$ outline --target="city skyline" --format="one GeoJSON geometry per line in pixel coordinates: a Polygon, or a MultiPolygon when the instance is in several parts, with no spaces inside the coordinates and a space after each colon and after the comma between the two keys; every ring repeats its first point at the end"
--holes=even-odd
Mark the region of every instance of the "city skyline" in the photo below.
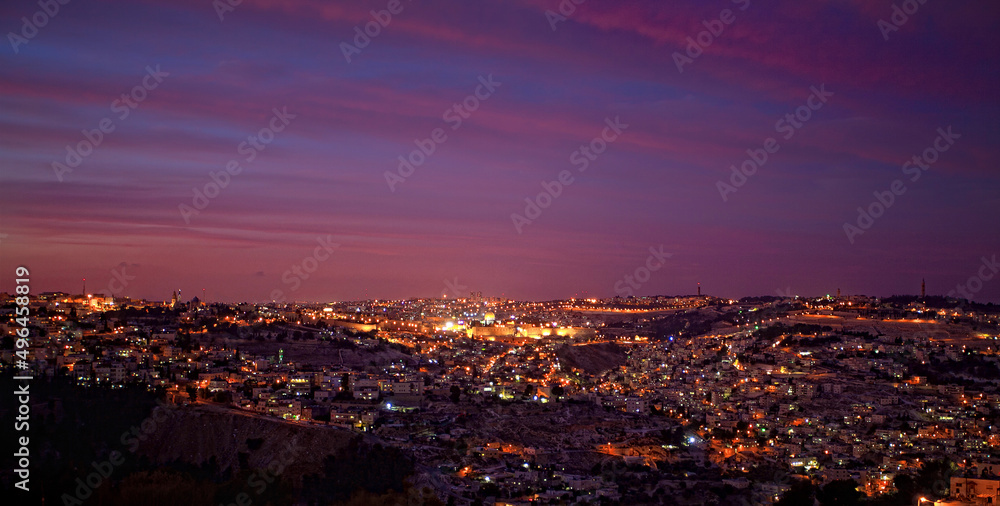
{"type": "Polygon", "coordinates": [[[458,292],[454,290],[468,287],[446,280],[445,289],[439,295],[386,298],[311,300],[305,300],[286,297],[266,300],[222,300],[210,298],[208,289],[176,289],[160,298],[135,297],[125,294],[130,276],[126,268],[118,267],[112,271],[111,281],[102,287],[88,287],[86,278],[81,280],[82,290],[46,290],[39,293],[44,295],[61,294],[71,297],[83,296],[104,297],[110,302],[114,299],[127,300],[135,302],[166,303],[175,299],[176,304],[196,301],[205,304],[283,304],[325,304],[373,301],[439,300],[489,300],[513,302],[547,302],[551,301],[588,300],[606,301],[631,298],[642,299],[702,297],[727,301],[736,301],[746,299],[771,298],[775,300],[790,299],[815,300],[827,298],[863,298],[875,300],[894,297],[915,297],[917,301],[928,299],[952,299],[959,302],[958,308],[963,300],[973,303],[990,305],[995,303],[966,298],[956,291],[951,294],[897,293],[886,296],[843,293],[838,288],[824,293],[794,293],[788,289],[777,289],[774,293],[746,294],[736,297],[726,297],[705,292],[698,283],[695,291],[689,292],[598,296],[590,294],[575,294],[568,297],[548,299],[521,299],[477,291],[458,292]]]}
{"type": "MultiPolygon", "coordinates": [[[[17,440],[17,481],[6,480],[8,490],[33,503],[129,504],[173,494],[155,504],[402,504],[484,506],[663,504],[776,505],[803,504],[894,506],[921,504],[973,506],[997,501],[1000,478],[998,306],[911,297],[878,300],[858,297],[716,299],[708,296],[532,302],[500,300],[475,293],[468,299],[341,302],[326,304],[211,304],[114,300],[62,294],[0,295],[3,362],[19,412],[6,437],[17,440]]],[[[21,268],[22,286],[29,286],[31,273],[21,268]]]]}
{"type": "Polygon", "coordinates": [[[671,4],[520,0],[502,5],[449,2],[219,2],[70,2],[49,13],[33,2],[6,3],[0,11],[8,35],[0,81],[3,221],[0,225],[0,291],[12,293],[15,266],[31,268],[34,291],[75,291],[85,277],[91,293],[121,285],[117,295],[163,301],[175,289],[221,301],[303,300],[328,301],[465,295],[469,291],[522,300],[694,293],[697,283],[716,296],[859,294],[882,296],[917,293],[923,278],[931,295],[968,294],[977,302],[1000,302],[1000,283],[993,281],[999,249],[998,97],[999,43],[993,32],[1000,11],[995,4],[839,1],[810,3],[733,0],[671,4]]]}

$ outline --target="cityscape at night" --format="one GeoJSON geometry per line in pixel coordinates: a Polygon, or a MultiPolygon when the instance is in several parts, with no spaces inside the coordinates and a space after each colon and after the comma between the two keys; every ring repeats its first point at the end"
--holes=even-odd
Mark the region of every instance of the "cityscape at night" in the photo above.
{"type": "MultiPolygon", "coordinates": [[[[811,493],[824,504],[909,504],[912,494],[943,498],[996,496],[1000,398],[1000,306],[938,296],[826,296],[814,298],[763,296],[732,300],[703,295],[582,299],[524,302],[470,293],[465,297],[316,303],[223,304],[181,299],[175,291],[169,301],[152,302],[90,294],[42,293],[24,307],[6,295],[0,304],[30,308],[32,337],[26,350],[15,352],[15,335],[4,337],[4,366],[33,376],[43,395],[23,421],[37,424],[39,479],[65,487],[42,491],[65,504],[132,504],[138,495],[176,504],[812,504],[811,493]],[[65,459],[51,442],[84,435],[95,463],[65,459]],[[94,405],[111,409],[97,426],[66,419],[94,405]],[[112,406],[124,401],[155,410],[142,420],[141,409],[122,417],[112,406]],[[280,491],[253,474],[259,468],[281,479],[280,491]]],[[[13,309],[5,309],[11,335],[17,327],[13,309]]]]}
{"type": "Polygon", "coordinates": [[[977,506],[1000,504],[1000,13],[990,0],[769,0],[9,0],[0,5],[0,245],[0,375],[4,504],[86,506],[496,506],[579,505],[977,506]]]}

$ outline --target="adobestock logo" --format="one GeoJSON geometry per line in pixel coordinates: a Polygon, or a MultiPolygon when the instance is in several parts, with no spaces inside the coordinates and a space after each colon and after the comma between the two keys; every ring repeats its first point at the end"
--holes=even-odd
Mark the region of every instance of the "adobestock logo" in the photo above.
{"type": "MultiPolygon", "coordinates": [[[[264,468],[255,471],[249,475],[246,481],[247,487],[252,488],[255,496],[259,496],[265,492],[270,484],[275,482],[289,466],[294,463],[301,448],[296,438],[288,442],[264,468]]],[[[231,503],[220,503],[220,506],[250,506],[255,498],[246,492],[239,492],[231,503]]]]}
{"type": "Polygon", "coordinates": [[[910,20],[909,16],[916,14],[921,5],[927,4],[927,0],[904,0],[901,6],[894,4],[892,6],[892,14],[889,21],[881,19],[876,24],[880,31],[885,41],[889,41],[889,34],[898,30],[910,20]]]}
{"type": "Polygon", "coordinates": [[[458,277],[454,277],[452,280],[446,279],[444,281],[445,288],[444,293],[445,297],[450,293],[456,298],[460,298],[463,294],[468,293],[469,286],[464,285],[460,284],[458,277]]]}
{"type": "Polygon", "coordinates": [[[224,14],[235,11],[235,8],[243,3],[243,0],[214,0],[212,4],[219,18],[220,22],[224,22],[224,14]]]}
{"type": "MultiPolygon", "coordinates": [[[[525,203],[524,214],[514,213],[510,215],[513,225],[518,234],[523,234],[523,226],[531,224],[541,216],[543,210],[551,206],[554,201],[563,194],[564,189],[575,182],[573,174],[567,170],[563,170],[558,173],[556,181],[541,181],[542,192],[538,193],[534,198],[528,197],[524,199],[525,203]]],[[[605,118],[606,127],[586,145],[582,145],[569,156],[570,163],[577,167],[578,172],[585,172],[589,167],[591,162],[607,150],[609,144],[615,142],[630,125],[620,122],[620,117],[616,116],[613,121],[611,118],[605,118]]]]}
{"type": "MultiPolygon", "coordinates": [[[[449,137],[443,128],[436,128],[430,132],[429,138],[414,140],[415,149],[405,156],[398,156],[399,164],[395,172],[386,170],[383,174],[391,192],[395,192],[396,185],[401,183],[414,174],[416,169],[424,164],[449,137]]],[[[458,130],[480,107],[487,100],[493,96],[502,83],[493,79],[493,73],[485,77],[478,76],[479,83],[475,88],[474,92],[444,111],[441,117],[444,122],[449,125],[452,131],[458,130]]]]}
{"type": "Polygon", "coordinates": [[[672,253],[668,253],[662,250],[664,248],[661,244],[658,249],[653,247],[649,248],[650,255],[646,259],[644,264],[636,268],[632,274],[625,276],[615,283],[614,287],[615,291],[619,296],[626,297],[635,295],[634,290],[639,290],[643,285],[651,279],[652,273],[660,270],[664,265],[666,260],[672,257],[672,253]]]}
{"type": "MultiPolygon", "coordinates": [[[[735,22],[735,13],[729,9],[723,9],[717,19],[702,21],[705,30],[698,33],[694,38],[686,37],[687,44],[684,54],[675,51],[672,56],[679,73],[683,73],[685,65],[693,63],[695,59],[699,58],[710,45],[724,32],[727,27],[735,22]]],[[[735,4],[739,4],[740,11],[745,11],[750,5],[750,0],[731,0],[735,4]]]]}
{"type": "Polygon", "coordinates": [[[362,26],[360,25],[354,27],[355,36],[353,40],[353,45],[347,42],[341,42],[340,48],[348,64],[352,62],[352,55],[359,55],[371,42],[375,38],[379,36],[384,28],[388,27],[392,20],[394,15],[398,15],[404,10],[404,6],[400,0],[390,0],[387,4],[385,9],[379,11],[371,10],[369,13],[372,19],[362,26]]]}
{"type": "MultiPolygon", "coordinates": [[[[93,495],[94,491],[106,483],[116,469],[126,463],[126,455],[119,451],[115,450],[109,453],[106,460],[97,460],[92,462],[91,467],[94,470],[83,477],[75,480],[76,485],[72,495],[67,492],[61,496],[62,504],[66,506],[80,506],[93,495]]],[[[154,408],[150,415],[123,433],[120,438],[121,445],[128,447],[128,451],[134,454],[139,448],[141,443],[148,439],[176,416],[178,408],[174,405],[166,404],[161,401],[157,400],[158,406],[154,408]]]]}
{"type": "Polygon", "coordinates": [[[37,3],[41,9],[33,14],[30,19],[27,17],[21,17],[22,25],[20,33],[8,32],[8,39],[11,44],[15,54],[19,54],[19,47],[25,44],[38,35],[39,29],[46,26],[60,11],[60,5],[67,5],[71,0],[39,0],[37,3]]]}
{"type": "MultiPolygon", "coordinates": [[[[228,187],[233,176],[239,175],[243,169],[238,160],[232,159],[227,162],[224,171],[209,171],[209,181],[200,188],[196,187],[192,188],[193,197],[190,205],[182,203],[177,206],[185,224],[190,225],[192,217],[200,214],[202,210],[206,209],[213,199],[219,196],[222,190],[228,187]]],[[[260,129],[255,136],[247,136],[247,140],[237,145],[237,153],[245,156],[244,161],[248,163],[253,162],[259,153],[265,150],[268,145],[275,140],[275,134],[284,130],[297,115],[288,113],[286,106],[279,111],[276,107],[272,109],[273,114],[267,127],[260,129]]]]}
{"type": "Polygon", "coordinates": [[[557,30],[557,24],[561,22],[566,21],[568,17],[573,15],[576,11],[576,7],[586,2],[586,0],[561,0],[558,6],[558,13],[550,9],[545,11],[545,15],[550,25],[553,32],[557,30]]]}
{"type": "Polygon", "coordinates": [[[97,292],[108,297],[117,297],[121,296],[132,280],[136,279],[136,276],[128,274],[126,269],[130,267],[134,268],[139,266],[136,264],[129,264],[122,262],[110,271],[111,277],[107,285],[107,287],[97,292]]]}
{"type": "MultiPolygon", "coordinates": [[[[872,227],[877,219],[883,216],[889,208],[893,206],[896,201],[896,197],[903,195],[908,189],[905,182],[899,178],[890,183],[888,190],[873,192],[875,200],[866,207],[857,207],[858,215],[855,223],[844,222],[843,229],[850,243],[854,244],[856,237],[862,235],[872,227]]],[[[951,126],[937,129],[938,136],[928,148],[902,165],[901,171],[910,176],[910,182],[915,182],[940,159],[941,154],[949,150],[961,136],[953,132],[951,126]]]]}
{"type": "MultiPolygon", "coordinates": [[[[761,148],[751,148],[746,151],[748,158],[742,162],[738,169],[736,165],[731,165],[731,174],[728,183],[721,180],[717,181],[716,186],[723,201],[727,203],[729,194],[734,193],[747,182],[749,177],[754,176],[758,170],[768,162],[769,156],[777,152],[781,147],[779,141],[773,137],[769,137],[763,141],[761,148]]],[[[825,90],[825,84],[810,87],[811,93],[803,105],[776,121],[774,128],[777,133],[783,133],[783,140],[789,140],[813,117],[813,113],[820,110],[834,94],[825,90]]]]}
{"type": "Polygon", "coordinates": [[[996,253],[990,259],[985,256],[981,257],[981,263],[976,273],[967,279],[966,282],[956,285],[955,289],[948,292],[947,295],[954,298],[960,296],[965,299],[971,301],[973,296],[980,291],[981,291],[985,283],[993,279],[1000,271],[1000,263],[998,263],[996,253]]]}
{"type": "MultiPolygon", "coordinates": [[[[92,130],[83,129],[81,132],[84,138],[75,145],[70,144],[66,146],[66,155],[63,162],[53,161],[51,165],[59,182],[63,182],[64,175],[72,172],[103,143],[106,135],[114,131],[116,127],[114,120],[110,117],[105,117],[99,121],[97,127],[92,130]]],[[[118,119],[123,121],[144,101],[148,98],[149,92],[156,89],[170,73],[161,71],[160,66],[156,64],[155,68],[151,66],[146,67],[147,74],[143,77],[140,83],[132,88],[128,93],[124,93],[117,99],[111,102],[110,109],[112,113],[117,113],[118,119]]]]}
{"type": "MultiPolygon", "coordinates": [[[[311,275],[317,271],[320,264],[327,261],[332,255],[334,251],[340,247],[340,243],[334,243],[332,235],[315,239],[319,246],[314,248],[312,254],[307,256],[284,272],[281,277],[281,281],[288,287],[289,293],[293,293],[301,287],[304,280],[309,279],[311,275]]],[[[286,292],[280,289],[271,290],[270,300],[281,303],[286,301],[286,292]]]]}

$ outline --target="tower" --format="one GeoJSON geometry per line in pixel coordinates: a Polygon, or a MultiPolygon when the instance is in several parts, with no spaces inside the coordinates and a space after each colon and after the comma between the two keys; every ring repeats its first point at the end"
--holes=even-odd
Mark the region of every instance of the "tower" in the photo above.
{"type": "Polygon", "coordinates": [[[925,279],[922,279],[921,288],[921,298],[925,298],[926,296],[926,292],[925,279]]]}
{"type": "Polygon", "coordinates": [[[701,290],[700,281],[697,285],[697,294],[700,298],[701,294],[701,290]]]}
{"type": "Polygon", "coordinates": [[[171,303],[171,307],[176,307],[178,302],[178,294],[175,290],[172,294],[171,303]]]}

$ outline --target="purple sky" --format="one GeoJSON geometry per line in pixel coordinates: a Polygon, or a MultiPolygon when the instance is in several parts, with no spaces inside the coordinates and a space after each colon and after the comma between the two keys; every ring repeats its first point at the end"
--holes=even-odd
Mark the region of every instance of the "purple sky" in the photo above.
{"type": "MultiPolygon", "coordinates": [[[[73,0],[23,42],[9,35],[0,57],[0,203],[0,290],[11,292],[16,265],[30,267],[33,291],[86,289],[163,300],[175,289],[214,300],[330,300],[455,295],[452,288],[525,299],[615,295],[622,279],[644,265],[652,246],[672,254],[634,294],[691,294],[700,280],[705,293],[722,296],[773,295],[779,290],[804,295],[917,293],[923,277],[931,294],[945,294],[961,283],[979,301],[1000,301],[1000,275],[981,265],[1000,253],[1000,36],[1000,7],[993,1],[929,0],[885,39],[878,20],[892,23],[893,2],[864,0],[585,1],[561,21],[545,14],[561,5],[557,0],[471,1],[402,1],[400,11],[348,62],[342,49],[388,0],[329,2],[317,0],[245,0],[220,20],[211,0],[133,1],[73,0]],[[898,179],[905,190],[852,244],[844,227],[898,179]],[[770,137],[779,150],[723,200],[718,184],[770,137]],[[565,170],[574,180],[519,233],[511,218],[565,170]],[[581,172],[573,153],[602,134],[608,117],[629,125],[581,172]],[[679,72],[675,59],[725,8],[731,22],[679,72]],[[436,128],[447,137],[402,181],[385,179],[436,128]],[[234,159],[241,171],[196,214],[180,211],[234,159]],[[82,131],[98,129],[103,119],[110,132],[70,173],[52,166],[67,163],[67,145],[89,147],[82,131]],[[795,130],[778,121],[809,103],[812,86],[832,92],[795,130]],[[902,165],[927,150],[936,160],[915,182],[902,165]],[[282,128],[261,151],[240,144],[272,124],[282,128]],[[940,127],[960,135],[942,151],[933,151],[940,127]],[[444,113],[479,91],[475,112],[444,113]],[[134,110],[114,102],[138,85],[134,110]],[[320,238],[340,244],[331,254],[316,248],[320,238]],[[272,122],[275,109],[287,111],[294,119],[272,122]],[[479,82],[490,77],[501,84],[489,92],[479,82]],[[167,76],[145,77],[158,66],[167,76]]],[[[35,0],[16,0],[0,6],[0,30],[17,34],[39,9],[35,0]]]]}

